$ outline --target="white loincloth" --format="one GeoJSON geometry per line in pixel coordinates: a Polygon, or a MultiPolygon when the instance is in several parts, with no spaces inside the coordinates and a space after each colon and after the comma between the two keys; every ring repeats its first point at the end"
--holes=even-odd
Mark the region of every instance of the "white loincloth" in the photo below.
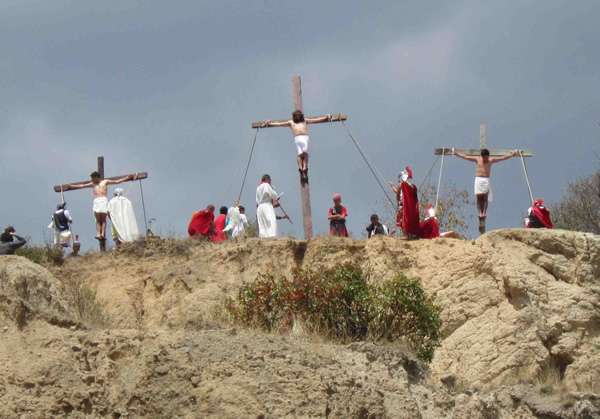
{"type": "Polygon", "coordinates": [[[93,212],[98,213],[107,213],[108,211],[108,201],[107,197],[98,197],[94,199],[93,204],[93,212]]]}
{"type": "Polygon", "coordinates": [[[108,204],[108,209],[112,225],[116,230],[118,239],[122,242],[129,242],[139,238],[139,232],[135,216],[132,205],[128,198],[121,196],[113,197],[108,204]]]}
{"type": "Polygon", "coordinates": [[[63,232],[55,231],[54,240],[54,244],[57,245],[64,245],[68,246],[70,242],[72,235],[71,231],[66,230],[68,231],[61,231],[63,232]]]}
{"type": "Polygon", "coordinates": [[[299,155],[303,153],[309,153],[309,136],[307,135],[299,135],[294,137],[294,142],[296,146],[297,151],[297,155],[299,155]]]}
{"type": "Polygon", "coordinates": [[[474,187],[474,191],[475,195],[485,194],[488,193],[488,201],[491,202],[492,200],[492,192],[491,183],[489,177],[476,177],[475,180],[474,187]]]}

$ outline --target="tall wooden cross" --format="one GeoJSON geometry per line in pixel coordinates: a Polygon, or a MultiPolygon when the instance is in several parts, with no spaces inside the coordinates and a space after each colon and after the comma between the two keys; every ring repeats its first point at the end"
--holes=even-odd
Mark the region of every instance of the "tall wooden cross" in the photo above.
{"type": "MultiPolygon", "coordinates": [[[[301,173],[300,178],[301,197],[305,240],[313,237],[312,221],[308,175],[304,178],[301,173]]],[[[292,79],[294,95],[294,109],[299,110],[303,112],[301,81],[301,77],[297,76],[292,79]]],[[[330,120],[325,122],[343,121],[346,120],[346,115],[342,114],[331,114],[330,120]]],[[[252,128],[266,128],[266,121],[252,122],[252,128]]],[[[288,120],[281,120],[279,121],[271,121],[274,122],[284,122],[288,120]]],[[[306,117],[309,118],[320,118],[318,117],[306,117]]]]}
{"type": "MultiPolygon", "coordinates": [[[[480,124],[480,149],[474,149],[438,148],[434,148],[434,155],[451,155],[453,150],[457,152],[468,156],[475,157],[481,156],[481,150],[487,147],[487,130],[485,124],[480,124]]],[[[506,156],[512,154],[514,150],[500,149],[489,149],[490,157],[497,157],[506,156]]],[[[519,150],[518,157],[532,157],[532,150],[519,150]]],[[[485,232],[485,218],[479,219],[479,229],[480,233],[485,232]]],[[[530,195],[531,197],[531,190],[529,190],[530,195]]]]}
{"type": "MultiPolygon", "coordinates": [[[[128,176],[133,176],[133,181],[138,180],[145,179],[149,176],[147,172],[143,172],[127,175],[116,176],[107,178],[104,177],[104,156],[98,156],[97,160],[98,166],[97,170],[102,180],[118,180],[128,176]]],[[[54,191],[60,193],[76,189],[71,189],[70,185],[81,185],[85,184],[90,183],[90,179],[83,181],[70,183],[57,185],[53,187],[54,191]]],[[[100,248],[103,252],[105,249],[105,240],[99,241],[100,245],[100,248]]]]}

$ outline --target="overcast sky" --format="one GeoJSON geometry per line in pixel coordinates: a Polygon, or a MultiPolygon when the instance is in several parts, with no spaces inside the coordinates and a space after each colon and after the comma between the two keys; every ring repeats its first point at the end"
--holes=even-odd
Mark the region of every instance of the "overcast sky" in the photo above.
{"type": "MultiPolygon", "coordinates": [[[[53,235],[46,227],[61,196],[53,191],[54,184],[88,180],[100,155],[104,156],[106,176],[148,171],[150,177],[142,183],[147,217],[157,235],[184,237],[192,214],[208,205],[232,205],[240,191],[244,171],[235,176],[255,135],[251,122],[289,118],[293,109],[292,77],[301,75],[305,114],[346,113],[348,128],[380,172],[390,181],[408,164],[413,169],[416,185],[420,185],[435,161],[434,147],[479,147],[479,124],[487,124],[488,148],[532,150],[534,157],[526,161],[534,196],[554,204],[565,194],[568,182],[593,173],[600,163],[594,152],[600,150],[600,2],[596,1],[347,1],[45,1],[21,0],[0,2],[0,174],[3,189],[0,226],[12,225],[39,244],[53,235]]],[[[328,233],[327,213],[333,193],[340,193],[349,213],[347,224],[354,238],[360,238],[372,212],[382,213],[383,193],[341,123],[309,125],[311,144],[310,173],[314,234],[328,233]]],[[[260,129],[242,198],[250,216],[255,216],[255,190],[263,173],[269,173],[294,224],[280,222],[280,235],[303,236],[298,174],[292,134],[288,128],[260,129]]],[[[488,212],[488,230],[520,226],[530,201],[520,159],[514,158],[493,167],[492,178],[494,197],[488,212]]],[[[96,248],[91,189],[67,192],[65,196],[84,249],[96,248]]],[[[442,177],[473,194],[474,163],[446,156],[442,177]]],[[[136,209],[141,231],[144,223],[138,182],[124,186],[136,209]]],[[[437,183],[440,167],[439,159],[427,182],[437,183]]],[[[475,217],[467,234],[477,237],[475,217]]],[[[476,216],[474,203],[466,212],[476,216]]]]}

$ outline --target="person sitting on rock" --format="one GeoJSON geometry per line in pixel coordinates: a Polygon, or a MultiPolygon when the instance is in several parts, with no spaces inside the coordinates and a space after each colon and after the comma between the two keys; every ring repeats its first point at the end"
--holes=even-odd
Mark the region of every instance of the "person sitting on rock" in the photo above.
{"type": "Polygon", "coordinates": [[[550,213],[548,209],[543,205],[544,200],[539,198],[534,200],[534,205],[529,208],[528,213],[529,217],[525,219],[526,223],[526,228],[544,228],[553,229],[553,225],[550,218],[550,213]]]}
{"type": "Polygon", "coordinates": [[[366,228],[368,234],[368,238],[377,235],[388,235],[389,233],[388,229],[385,225],[380,223],[379,219],[377,214],[372,214],[370,218],[371,222],[366,228]]]}

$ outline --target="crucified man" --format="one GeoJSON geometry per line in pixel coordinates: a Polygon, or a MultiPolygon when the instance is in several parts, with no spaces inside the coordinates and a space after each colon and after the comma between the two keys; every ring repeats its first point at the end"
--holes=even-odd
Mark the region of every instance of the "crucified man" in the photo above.
{"type": "Polygon", "coordinates": [[[292,119],[284,122],[277,122],[267,121],[264,126],[267,127],[276,127],[289,126],[292,130],[297,151],[297,161],[300,173],[303,178],[307,178],[308,164],[309,142],[307,124],[325,122],[331,120],[331,114],[316,118],[305,118],[303,112],[299,110],[295,110],[292,114],[292,119]]]}
{"type": "Polygon", "coordinates": [[[469,161],[477,163],[474,189],[477,200],[477,206],[479,214],[479,219],[485,219],[488,205],[488,197],[491,202],[491,185],[490,181],[491,165],[498,162],[505,160],[517,155],[518,151],[516,150],[511,154],[495,158],[489,158],[490,153],[487,148],[481,149],[481,157],[474,157],[456,152],[453,147],[452,154],[469,161]]]}
{"type": "Polygon", "coordinates": [[[91,182],[78,185],[69,184],[67,185],[69,189],[80,189],[92,186],[94,195],[93,208],[94,215],[96,220],[97,234],[95,238],[101,241],[105,240],[106,234],[106,221],[108,209],[107,188],[108,185],[117,184],[134,179],[134,175],[129,175],[123,178],[116,180],[104,179],[102,181],[100,175],[96,170],[90,174],[91,182]]]}

